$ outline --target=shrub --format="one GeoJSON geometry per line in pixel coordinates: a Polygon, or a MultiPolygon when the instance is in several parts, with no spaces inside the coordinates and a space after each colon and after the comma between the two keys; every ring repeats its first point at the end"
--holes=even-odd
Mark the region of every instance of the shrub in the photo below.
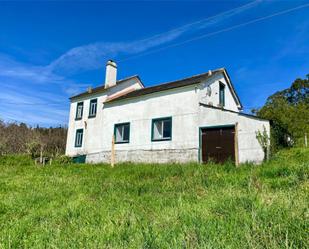
{"type": "Polygon", "coordinates": [[[41,146],[39,142],[33,141],[26,144],[26,149],[28,154],[31,155],[32,159],[34,159],[34,158],[39,156],[40,154],[40,150],[41,146]]]}

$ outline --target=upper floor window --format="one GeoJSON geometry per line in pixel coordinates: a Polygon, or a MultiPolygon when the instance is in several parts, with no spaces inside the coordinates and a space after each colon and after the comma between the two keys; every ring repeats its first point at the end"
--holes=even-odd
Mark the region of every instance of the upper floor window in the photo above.
{"type": "Polygon", "coordinates": [[[76,132],[75,143],[75,147],[80,147],[82,146],[83,138],[83,129],[77,129],[76,132]]]}
{"type": "Polygon", "coordinates": [[[130,123],[122,123],[118,124],[115,124],[114,130],[115,142],[116,143],[129,143],[130,131],[130,123]]]}
{"type": "Polygon", "coordinates": [[[91,101],[90,99],[89,113],[89,117],[94,117],[96,116],[97,108],[97,99],[92,99],[91,101]]]}
{"type": "Polygon", "coordinates": [[[219,85],[219,105],[222,107],[226,106],[225,105],[225,85],[220,82],[219,85]]]}
{"type": "Polygon", "coordinates": [[[76,114],[76,120],[78,120],[82,119],[83,113],[83,102],[79,102],[77,103],[76,114]]]}
{"type": "Polygon", "coordinates": [[[172,118],[170,117],[166,117],[168,118],[163,118],[153,119],[152,122],[152,141],[158,141],[167,140],[171,140],[172,136],[172,118]]]}

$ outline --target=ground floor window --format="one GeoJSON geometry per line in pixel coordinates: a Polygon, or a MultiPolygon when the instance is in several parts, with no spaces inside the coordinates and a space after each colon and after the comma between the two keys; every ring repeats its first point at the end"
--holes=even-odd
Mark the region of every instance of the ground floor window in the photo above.
{"type": "Polygon", "coordinates": [[[77,129],[76,132],[75,143],[75,147],[80,147],[82,146],[83,138],[83,129],[77,129]]]}
{"type": "Polygon", "coordinates": [[[172,136],[172,119],[171,117],[168,117],[164,118],[152,119],[152,141],[158,141],[167,140],[171,140],[172,136]]]}
{"type": "Polygon", "coordinates": [[[130,131],[130,123],[122,123],[118,124],[115,124],[114,130],[115,142],[116,143],[129,143],[130,131]]]}

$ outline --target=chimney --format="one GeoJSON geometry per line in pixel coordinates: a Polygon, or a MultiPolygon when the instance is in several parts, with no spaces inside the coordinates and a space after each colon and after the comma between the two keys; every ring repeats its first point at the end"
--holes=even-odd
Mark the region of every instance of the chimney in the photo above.
{"type": "Polygon", "coordinates": [[[117,65],[114,61],[110,60],[109,60],[106,65],[106,71],[105,84],[105,88],[108,88],[116,85],[117,75],[117,65]]]}

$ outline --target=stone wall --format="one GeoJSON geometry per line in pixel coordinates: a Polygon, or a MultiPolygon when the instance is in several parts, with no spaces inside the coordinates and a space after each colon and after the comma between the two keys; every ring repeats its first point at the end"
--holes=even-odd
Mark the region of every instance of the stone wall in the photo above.
{"type": "MultiPolygon", "coordinates": [[[[133,162],[140,163],[144,162],[151,163],[173,163],[198,162],[198,149],[194,148],[190,149],[173,149],[151,150],[139,150],[117,151],[115,153],[115,159],[116,163],[119,162],[133,162]]],[[[86,163],[99,163],[101,162],[106,163],[110,163],[110,159],[111,153],[110,151],[103,151],[101,152],[88,154],[86,158],[86,163]]]]}

